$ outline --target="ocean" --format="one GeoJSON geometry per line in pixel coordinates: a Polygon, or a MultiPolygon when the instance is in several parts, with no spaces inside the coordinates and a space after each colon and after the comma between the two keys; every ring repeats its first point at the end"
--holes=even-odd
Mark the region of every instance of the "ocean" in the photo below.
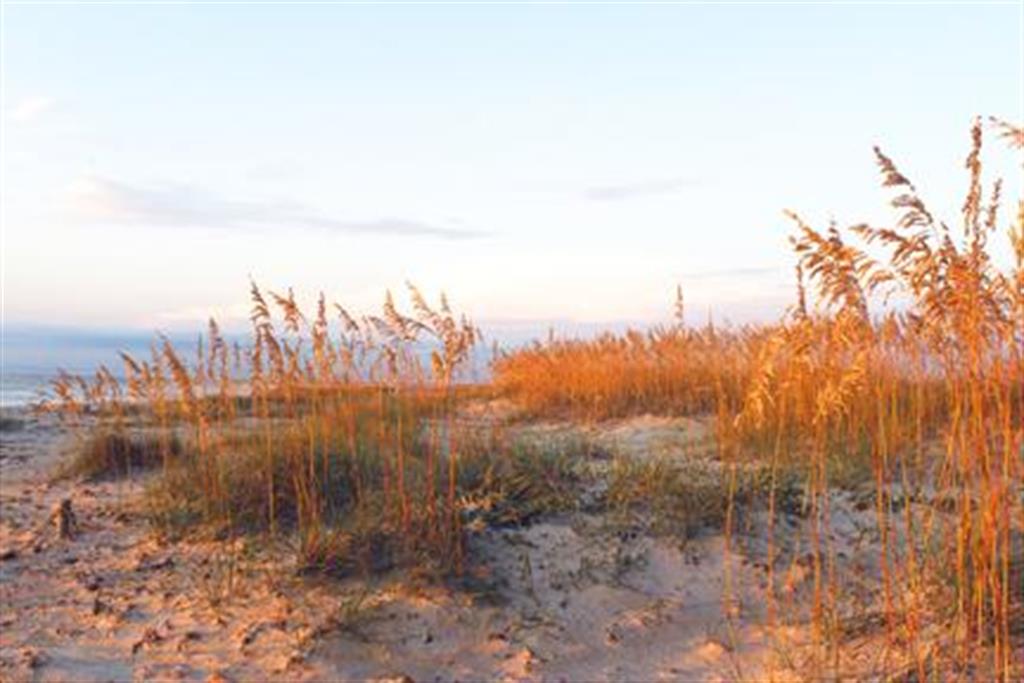
{"type": "MultiPolygon", "coordinates": [[[[141,360],[149,359],[152,343],[156,336],[133,331],[117,333],[86,332],[75,330],[40,328],[4,328],[0,352],[0,407],[29,406],[41,399],[60,369],[90,377],[102,365],[106,365],[114,376],[119,378],[123,377],[123,362],[118,353],[124,351],[141,360]]],[[[469,374],[471,381],[481,381],[487,378],[491,349],[485,344],[478,347],[470,363],[469,374]]],[[[195,352],[197,336],[178,335],[167,335],[183,359],[191,360],[195,352]]],[[[429,366],[429,349],[424,346],[423,362],[429,366]]],[[[243,344],[248,341],[248,337],[237,337],[243,344]]],[[[227,336],[229,343],[234,342],[235,337],[227,336]]]]}
{"type": "Polygon", "coordinates": [[[5,367],[0,379],[0,408],[5,408],[30,405],[40,400],[50,378],[48,374],[29,372],[10,372],[5,367]]]}
{"type": "MultiPolygon", "coordinates": [[[[118,352],[125,351],[141,358],[148,357],[150,344],[155,336],[133,331],[110,333],[38,327],[9,327],[4,328],[0,348],[0,407],[28,406],[40,399],[60,369],[76,374],[91,375],[103,363],[117,376],[121,375],[122,362],[118,352]]],[[[192,338],[171,337],[172,342],[184,349],[194,348],[192,338]]]]}

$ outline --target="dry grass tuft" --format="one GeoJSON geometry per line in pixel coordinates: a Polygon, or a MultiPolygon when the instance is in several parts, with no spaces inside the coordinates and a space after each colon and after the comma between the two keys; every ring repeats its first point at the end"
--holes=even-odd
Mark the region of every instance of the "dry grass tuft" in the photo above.
{"type": "MultiPolygon", "coordinates": [[[[973,672],[1004,681],[1020,675],[1020,539],[1024,529],[1024,201],[1020,202],[1007,230],[1011,262],[997,264],[989,241],[999,232],[1002,183],[984,188],[981,121],[972,126],[966,160],[967,188],[957,231],[935,216],[894,161],[877,148],[874,154],[895,215],[892,225],[813,228],[793,212],[798,302],[777,324],[737,329],[667,327],[586,341],[553,339],[504,355],[495,362],[496,386],[536,414],[561,413],[589,420],[651,412],[676,415],[714,413],[717,456],[730,473],[724,512],[713,492],[697,510],[724,517],[727,532],[736,526],[745,462],[767,463],[769,519],[786,503],[782,483],[792,471],[801,475],[813,582],[811,617],[814,639],[805,673],[815,678],[842,673],[840,602],[848,578],[839,572],[831,525],[836,488],[860,491],[869,486],[880,543],[876,587],[890,660],[910,661],[909,670],[920,679],[973,672]],[[951,634],[956,646],[931,655],[924,634],[937,628],[951,634]]],[[[635,499],[674,515],[688,507],[672,497],[681,482],[664,464],[626,465],[621,479],[613,479],[612,495],[628,508],[635,499]]],[[[997,133],[1019,151],[1024,135],[1020,127],[993,120],[997,133]]]]}
{"type": "Polygon", "coordinates": [[[184,449],[179,439],[151,435],[129,434],[122,432],[100,432],[91,435],[83,442],[78,444],[70,462],[63,468],[61,474],[65,476],[80,477],[91,481],[127,477],[159,467],[168,459],[177,459],[183,456],[184,449]]]}

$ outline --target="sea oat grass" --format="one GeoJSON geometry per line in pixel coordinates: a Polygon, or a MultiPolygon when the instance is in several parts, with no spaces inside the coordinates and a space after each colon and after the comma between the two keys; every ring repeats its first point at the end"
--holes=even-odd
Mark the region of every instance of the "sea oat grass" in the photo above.
{"type": "Polygon", "coordinates": [[[181,440],[175,436],[161,436],[147,433],[109,432],[98,431],[75,446],[69,461],[60,468],[59,476],[78,477],[92,481],[127,477],[160,467],[167,459],[179,460],[186,450],[181,440]]]}

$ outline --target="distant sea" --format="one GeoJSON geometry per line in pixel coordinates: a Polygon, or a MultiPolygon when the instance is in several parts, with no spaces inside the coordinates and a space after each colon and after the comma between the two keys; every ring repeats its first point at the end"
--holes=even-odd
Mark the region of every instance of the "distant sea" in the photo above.
{"type": "Polygon", "coordinates": [[[0,408],[29,405],[39,400],[41,393],[45,388],[49,377],[41,373],[18,372],[10,372],[5,368],[3,374],[0,378],[0,408]]]}
{"type": "MultiPolygon", "coordinates": [[[[114,376],[119,378],[123,377],[123,362],[118,352],[125,351],[142,361],[150,358],[150,346],[157,335],[133,331],[105,333],[53,328],[4,328],[0,350],[0,407],[25,406],[40,401],[60,369],[90,377],[101,365],[106,365],[114,376]]],[[[486,343],[479,347],[471,362],[469,375],[475,382],[487,378],[491,351],[486,343]]],[[[167,335],[182,357],[191,360],[195,352],[196,336],[167,335]]],[[[423,351],[424,362],[428,363],[429,349],[423,351]]],[[[243,344],[248,342],[248,337],[237,337],[243,344]]],[[[233,336],[227,336],[229,342],[235,341],[233,336]]]]}
{"type": "MultiPolygon", "coordinates": [[[[126,351],[140,358],[148,357],[150,343],[156,336],[133,331],[110,333],[39,327],[5,327],[0,345],[0,406],[7,407],[28,405],[39,400],[60,368],[72,373],[90,375],[103,363],[116,375],[121,376],[122,362],[118,352],[126,351]]],[[[194,342],[173,336],[171,340],[183,350],[193,348],[194,342]]]]}
{"type": "MultiPolygon", "coordinates": [[[[18,325],[5,325],[0,336],[0,407],[23,406],[39,401],[60,369],[90,377],[101,365],[106,365],[115,377],[123,377],[123,364],[118,352],[124,351],[141,360],[149,359],[151,345],[157,338],[156,333],[137,330],[96,331],[71,328],[18,325]]],[[[631,326],[641,330],[645,325],[641,322],[615,321],[607,323],[578,323],[566,320],[484,324],[484,342],[476,348],[463,379],[470,381],[486,381],[489,376],[489,364],[492,358],[492,344],[496,341],[505,349],[516,348],[535,339],[543,339],[552,333],[562,338],[588,338],[606,331],[620,332],[631,326]]],[[[167,335],[183,358],[191,359],[195,352],[197,335],[177,332],[167,335]]],[[[244,345],[249,342],[248,333],[224,335],[230,344],[237,340],[244,345]]],[[[420,347],[424,362],[429,365],[429,347],[420,347]]]]}

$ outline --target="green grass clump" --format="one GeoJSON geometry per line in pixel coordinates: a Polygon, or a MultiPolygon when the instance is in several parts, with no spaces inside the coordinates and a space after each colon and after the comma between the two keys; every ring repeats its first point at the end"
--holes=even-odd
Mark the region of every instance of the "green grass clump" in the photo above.
{"type": "Polygon", "coordinates": [[[71,459],[59,472],[60,476],[80,477],[90,481],[121,478],[158,467],[182,456],[185,448],[177,437],[102,431],[91,435],[75,449],[71,459]]]}
{"type": "Polygon", "coordinates": [[[23,428],[25,424],[25,421],[17,418],[5,416],[0,416],[0,432],[10,432],[19,430],[23,428]]]}

